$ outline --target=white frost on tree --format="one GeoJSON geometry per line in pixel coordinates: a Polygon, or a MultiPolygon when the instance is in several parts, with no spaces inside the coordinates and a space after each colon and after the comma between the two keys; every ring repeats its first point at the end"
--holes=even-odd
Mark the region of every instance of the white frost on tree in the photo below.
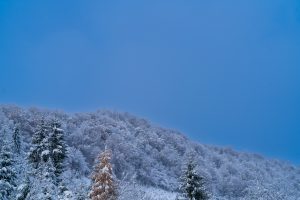
{"type": "Polygon", "coordinates": [[[39,167],[37,169],[33,169],[31,173],[30,184],[31,182],[30,191],[26,200],[37,200],[35,199],[44,200],[54,200],[58,199],[59,193],[57,185],[55,184],[56,182],[55,170],[51,162],[48,159],[48,161],[40,163],[39,167]]]}
{"type": "Polygon", "coordinates": [[[13,199],[15,187],[16,186],[15,181],[16,177],[14,169],[12,154],[11,150],[6,142],[3,142],[3,145],[0,150],[0,196],[1,198],[0,199],[5,199],[3,200],[9,199],[13,199]]]}
{"type": "Polygon", "coordinates": [[[190,159],[186,165],[184,170],[182,176],[180,177],[181,181],[180,189],[181,193],[178,197],[178,199],[187,200],[205,200],[209,199],[208,192],[205,185],[204,178],[199,175],[196,171],[196,166],[192,160],[190,159]]]}
{"type": "MultiPolygon", "coordinates": [[[[135,117],[127,113],[122,113],[105,110],[88,113],[71,114],[62,112],[35,108],[24,109],[14,106],[0,106],[0,148],[5,140],[14,145],[12,137],[14,127],[18,127],[21,140],[21,151],[19,155],[13,151],[13,166],[17,172],[16,181],[16,187],[26,183],[26,174],[32,165],[26,166],[25,153],[29,152],[31,147],[36,147],[31,141],[38,129],[41,119],[44,119],[47,133],[51,134],[51,119],[57,119],[61,125],[58,131],[64,131],[64,138],[70,150],[63,162],[63,172],[59,177],[63,183],[56,187],[66,186],[67,190],[58,189],[59,197],[63,196],[61,192],[70,191],[76,200],[85,200],[88,196],[89,188],[91,184],[89,175],[93,168],[93,163],[99,152],[103,151],[105,144],[109,146],[114,154],[111,161],[115,177],[122,186],[125,182],[135,187],[123,188],[120,192],[120,199],[141,200],[141,199],[154,200],[162,199],[167,200],[176,199],[170,194],[178,188],[178,178],[181,173],[182,160],[186,159],[190,151],[195,153],[195,162],[201,166],[201,173],[209,185],[209,190],[212,194],[212,200],[222,200],[235,199],[244,200],[264,198],[264,200],[275,199],[293,200],[300,199],[300,168],[288,162],[265,158],[256,154],[238,152],[228,148],[218,147],[211,145],[205,145],[193,142],[177,131],[159,127],[146,120],[135,117]],[[161,190],[163,195],[152,195],[152,193],[159,194],[161,190]]],[[[42,151],[48,149],[51,156],[52,149],[39,147],[44,150],[39,151],[38,161],[42,161],[41,156],[42,151]]],[[[35,185],[33,175],[30,175],[30,185],[35,185]]],[[[61,151],[54,150],[57,154],[61,151]]],[[[22,191],[17,190],[17,195],[22,191]]]]}
{"type": "Polygon", "coordinates": [[[111,158],[111,151],[110,151],[106,149],[103,153],[102,152],[98,158],[99,162],[99,163],[96,164],[95,169],[93,172],[92,177],[92,188],[90,194],[90,198],[93,200],[116,200],[117,198],[117,189],[115,181],[113,177],[112,166],[110,162],[111,158]]]}

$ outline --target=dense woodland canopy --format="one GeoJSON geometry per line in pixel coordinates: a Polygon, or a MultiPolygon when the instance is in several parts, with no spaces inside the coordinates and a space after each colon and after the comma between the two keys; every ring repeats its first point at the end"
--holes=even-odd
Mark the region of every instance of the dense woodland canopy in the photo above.
{"type": "Polygon", "coordinates": [[[129,114],[102,110],[91,113],[68,114],[61,111],[52,111],[34,108],[26,109],[14,106],[0,106],[0,144],[1,148],[0,167],[0,195],[15,199],[22,200],[24,195],[29,199],[47,199],[50,195],[54,199],[86,199],[89,195],[91,184],[91,174],[97,161],[99,153],[104,152],[105,146],[112,151],[111,163],[118,190],[119,199],[144,200],[175,199],[179,191],[180,179],[184,165],[191,156],[194,157],[195,169],[204,180],[211,199],[220,200],[230,199],[287,200],[293,200],[300,199],[300,168],[282,161],[267,159],[257,154],[241,153],[228,148],[217,147],[193,142],[177,131],[158,127],[143,119],[138,118],[129,114]]]}

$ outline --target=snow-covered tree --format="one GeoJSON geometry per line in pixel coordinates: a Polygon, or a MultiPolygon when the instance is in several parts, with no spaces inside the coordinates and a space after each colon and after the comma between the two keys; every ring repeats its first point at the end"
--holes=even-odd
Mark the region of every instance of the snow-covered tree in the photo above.
{"type": "Polygon", "coordinates": [[[29,200],[38,200],[36,199],[43,200],[57,200],[58,198],[58,188],[56,184],[56,180],[55,169],[52,164],[53,163],[49,160],[45,161],[42,161],[37,169],[33,169],[32,173],[31,182],[30,192],[28,193],[27,198],[29,200]]]}
{"type": "MultiPolygon", "coordinates": [[[[0,105],[0,150],[5,140],[8,142],[13,154],[14,168],[16,175],[15,183],[18,189],[14,193],[18,195],[26,191],[26,173],[31,172],[32,164],[26,165],[25,156],[31,146],[31,140],[43,118],[48,140],[52,130],[51,125],[52,119],[57,119],[62,126],[65,133],[64,137],[69,147],[64,164],[63,173],[58,177],[61,181],[54,186],[60,195],[52,197],[58,199],[67,197],[76,200],[86,200],[90,191],[91,181],[88,175],[92,169],[93,162],[105,145],[109,146],[114,153],[112,159],[114,175],[118,178],[118,200],[174,200],[176,194],[173,195],[166,191],[174,191],[178,186],[178,178],[181,173],[180,165],[183,159],[188,156],[190,152],[195,152],[194,162],[201,165],[201,174],[209,185],[210,199],[217,200],[237,199],[242,200],[293,200],[300,199],[300,167],[287,162],[279,160],[267,159],[257,154],[238,152],[231,149],[194,143],[177,131],[163,128],[128,114],[109,111],[100,111],[89,113],[68,114],[66,113],[35,108],[25,109],[0,105]],[[21,152],[17,154],[14,147],[13,132],[17,124],[21,140],[21,152]],[[135,186],[131,187],[123,183],[134,184],[135,186]],[[64,187],[62,195],[61,188],[62,182],[64,187]],[[153,185],[157,190],[153,191],[153,185]]],[[[42,184],[33,171],[29,176],[30,180],[29,189],[38,192],[42,184]]],[[[44,151],[43,155],[51,160],[51,149],[47,147],[48,151],[44,151]]],[[[38,158],[40,161],[40,165],[44,165],[40,153],[38,158]]],[[[14,194],[11,199],[17,200],[14,194]]]]}
{"type": "Polygon", "coordinates": [[[21,135],[20,128],[20,124],[15,125],[11,132],[12,136],[11,138],[12,142],[12,146],[14,150],[13,152],[14,154],[14,167],[17,178],[16,181],[16,185],[17,185],[15,193],[16,194],[15,199],[18,200],[25,200],[28,193],[29,193],[30,189],[30,183],[29,179],[28,174],[27,174],[30,168],[26,159],[26,153],[28,152],[23,151],[27,148],[25,147],[24,146],[23,135],[21,135]]]}
{"type": "Polygon", "coordinates": [[[3,143],[5,144],[1,147],[0,158],[0,199],[6,200],[7,199],[12,199],[12,197],[15,185],[15,178],[16,178],[14,169],[13,168],[13,162],[11,150],[6,142],[3,143]]]}
{"type": "Polygon", "coordinates": [[[66,157],[66,145],[64,141],[64,133],[62,129],[61,130],[60,125],[57,121],[49,122],[42,121],[38,126],[32,138],[32,146],[30,149],[28,159],[33,164],[34,168],[38,168],[40,163],[50,160],[52,163],[55,170],[55,173],[57,177],[61,174],[63,167],[63,162],[66,157]]]}
{"type": "Polygon", "coordinates": [[[190,159],[187,164],[180,179],[181,179],[181,183],[180,188],[181,194],[177,199],[197,200],[205,200],[209,199],[208,193],[205,187],[204,178],[202,177],[197,173],[195,168],[196,166],[192,160],[190,159]]]}
{"type": "Polygon", "coordinates": [[[59,141],[63,137],[59,136],[61,131],[57,129],[56,125],[52,125],[47,122],[43,121],[39,124],[38,124],[37,128],[33,135],[32,140],[32,145],[29,152],[28,157],[29,162],[31,163],[33,168],[31,172],[30,171],[31,177],[31,187],[27,198],[31,200],[36,199],[46,199],[44,200],[58,199],[59,192],[58,187],[58,179],[59,173],[62,168],[59,163],[60,155],[59,148],[63,147],[59,141]],[[56,170],[58,166],[60,170],[56,170]]]}
{"type": "Polygon", "coordinates": [[[15,151],[19,154],[20,153],[21,145],[21,141],[20,137],[19,128],[17,127],[15,127],[13,133],[13,139],[14,147],[15,151]]]}
{"type": "Polygon", "coordinates": [[[64,132],[62,128],[61,130],[61,124],[56,121],[55,121],[51,123],[51,131],[49,137],[49,142],[50,156],[53,163],[53,165],[55,169],[55,173],[58,177],[62,172],[64,159],[66,158],[66,145],[64,139],[64,132]]]}
{"type": "Polygon", "coordinates": [[[26,200],[27,196],[30,191],[30,182],[29,177],[26,177],[26,181],[20,185],[18,186],[17,191],[16,200],[26,200]]]}
{"type": "Polygon", "coordinates": [[[85,158],[81,152],[81,151],[73,147],[68,147],[67,150],[68,154],[66,161],[66,168],[67,168],[72,171],[73,174],[77,174],[82,176],[87,175],[89,174],[89,170],[90,170],[86,161],[85,162],[85,158]]]}
{"type": "Polygon", "coordinates": [[[95,167],[94,171],[92,175],[92,188],[90,194],[90,198],[93,200],[116,200],[117,198],[117,187],[115,183],[115,181],[113,177],[112,166],[110,162],[111,158],[111,151],[110,151],[106,149],[99,157],[98,156],[99,162],[95,167]]]}
{"type": "Polygon", "coordinates": [[[32,145],[28,154],[28,158],[30,162],[36,170],[38,168],[41,162],[42,161],[47,162],[50,156],[49,145],[49,137],[48,132],[49,128],[43,120],[40,124],[38,124],[37,128],[32,137],[32,145]]]}

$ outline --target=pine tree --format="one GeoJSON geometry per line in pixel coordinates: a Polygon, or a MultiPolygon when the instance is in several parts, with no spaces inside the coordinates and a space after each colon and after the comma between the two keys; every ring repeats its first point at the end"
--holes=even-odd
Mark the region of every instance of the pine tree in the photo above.
{"type": "Polygon", "coordinates": [[[66,157],[66,145],[64,141],[64,132],[60,127],[61,125],[56,121],[46,123],[45,121],[42,121],[35,132],[32,139],[32,146],[30,149],[28,157],[30,162],[32,163],[35,169],[37,169],[40,163],[44,162],[51,161],[55,170],[55,173],[57,177],[62,173],[63,166],[63,162],[66,157]]]}
{"type": "Polygon", "coordinates": [[[106,149],[99,157],[98,156],[99,162],[96,166],[94,171],[92,175],[92,183],[93,181],[92,188],[90,194],[90,198],[93,200],[116,200],[117,198],[117,188],[113,178],[112,170],[112,166],[110,162],[111,158],[111,153],[110,151],[106,149]]]}
{"type": "Polygon", "coordinates": [[[45,161],[47,162],[42,161],[37,169],[33,169],[32,176],[30,191],[29,192],[26,199],[29,200],[38,200],[36,199],[43,200],[57,200],[58,198],[58,188],[56,185],[56,176],[54,172],[55,170],[50,160],[45,161]]]}
{"type": "Polygon", "coordinates": [[[192,160],[189,160],[186,167],[183,172],[182,176],[181,177],[181,183],[180,187],[181,195],[178,199],[197,200],[206,200],[210,197],[208,197],[208,193],[204,185],[204,178],[198,175],[195,169],[196,165],[194,164],[192,160]]]}
{"type": "Polygon", "coordinates": [[[53,121],[51,125],[51,132],[49,136],[49,142],[50,156],[53,163],[53,165],[55,169],[55,173],[58,177],[62,172],[63,166],[63,162],[66,157],[66,145],[64,141],[64,133],[62,129],[60,128],[61,126],[57,121],[53,121]]]}
{"type": "Polygon", "coordinates": [[[33,166],[36,170],[39,166],[39,165],[41,162],[42,161],[46,162],[49,158],[50,157],[49,144],[49,128],[43,120],[38,126],[32,138],[32,145],[29,151],[28,158],[30,163],[34,165],[33,166]]]}
{"type": "Polygon", "coordinates": [[[4,144],[1,149],[0,156],[0,199],[12,199],[12,197],[11,197],[14,190],[15,184],[15,180],[16,176],[13,167],[13,162],[11,150],[6,142],[4,142],[4,144]]]}
{"type": "Polygon", "coordinates": [[[30,181],[31,185],[30,190],[26,198],[26,199],[31,200],[37,200],[35,199],[44,200],[51,200],[57,199],[58,195],[58,189],[56,185],[57,181],[57,178],[55,174],[55,169],[51,157],[50,138],[49,133],[51,130],[51,126],[47,123],[45,121],[41,121],[36,130],[32,138],[32,145],[29,152],[28,157],[29,162],[31,163],[33,168],[30,172],[31,176],[30,181]]]}
{"type": "Polygon", "coordinates": [[[16,193],[15,198],[17,200],[25,200],[28,193],[29,193],[30,189],[30,181],[27,173],[28,173],[29,166],[27,165],[25,153],[22,148],[22,135],[20,135],[19,127],[20,127],[18,123],[17,125],[15,125],[12,131],[11,130],[12,135],[11,139],[13,144],[12,144],[14,151],[14,164],[15,172],[17,177],[16,181],[16,185],[17,185],[15,193],[16,193]]]}
{"type": "Polygon", "coordinates": [[[31,186],[30,182],[29,177],[26,177],[25,183],[24,183],[19,186],[18,185],[17,191],[16,200],[26,200],[27,197],[30,191],[30,184],[31,186]]]}
{"type": "Polygon", "coordinates": [[[21,141],[20,137],[19,128],[17,127],[16,126],[13,132],[13,139],[14,147],[17,153],[20,154],[21,145],[21,141]]]}

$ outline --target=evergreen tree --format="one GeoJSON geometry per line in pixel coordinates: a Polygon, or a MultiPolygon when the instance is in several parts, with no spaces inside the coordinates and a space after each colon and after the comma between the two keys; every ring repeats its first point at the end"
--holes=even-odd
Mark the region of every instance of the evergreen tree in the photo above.
{"type": "Polygon", "coordinates": [[[29,193],[30,189],[30,183],[28,175],[29,166],[27,165],[26,158],[26,154],[23,150],[22,147],[23,143],[22,136],[20,133],[19,124],[16,124],[11,132],[12,134],[11,141],[12,139],[12,144],[14,151],[14,167],[17,178],[16,181],[16,185],[17,185],[15,193],[15,199],[18,200],[25,200],[28,193],[29,193]]]}
{"type": "Polygon", "coordinates": [[[31,185],[30,190],[27,196],[26,200],[38,200],[36,199],[43,200],[57,200],[58,198],[58,189],[56,185],[56,176],[54,172],[55,170],[50,160],[46,160],[48,161],[42,161],[37,169],[33,169],[32,175],[31,185]]]}
{"type": "Polygon", "coordinates": [[[195,169],[196,165],[194,164],[192,160],[189,160],[186,167],[183,172],[182,176],[181,177],[181,183],[180,188],[181,194],[178,198],[178,199],[195,200],[206,200],[210,197],[208,197],[208,193],[204,185],[204,178],[198,175],[195,169]]]}
{"type": "Polygon", "coordinates": [[[117,198],[117,188],[113,178],[112,170],[112,166],[110,162],[111,158],[111,153],[110,151],[106,149],[99,157],[98,156],[99,162],[96,166],[92,175],[92,183],[93,181],[92,188],[90,194],[90,198],[93,200],[116,200],[117,198]]]}
{"type": "Polygon", "coordinates": [[[64,131],[60,128],[61,126],[57,121],[53,121],[51,125],[51,132],[49,136],[49,142],[50,156],[53,163],[53,165],[55,169],[55,173],[58,177],[62,172],[63,166],[63,163],[66,157],[66,144],[64,140],[64,131]]]}
{"type": "Polygon", "coordinates": [[[0,156],[0,199],[4,199],[4,200],[8,199],[12,199],[12,194],[14,190],[15,184],[15,177],[16,179],[15,173],[13,167],[13,162],[11,150],[6,142],[4,142],[4,144],[1,149],[0,156]]]}
{"type": "Polygon", "coordinates": [[[49,159],[50,154],[49,147],[49,128],[43,120],[38,126],[32,138],[32,145],[29,151],[28,158],[30,163],[34,165],[33,166],[36,170],[43,159],[44,163],[45,162],[49,159]]]}
{"type": "Polygon", "coordinates": [[[15,150],[19,155],[20,153],[21,145],[21,141],[20,137],[19,128],[17,127],[16,126],[13,132],[13,141],[15,150]]]}
{"type": "Polygon", "coordinates": [[[61,125],[56,121],[49,123],[45,123],[43,120],[32,137],[32,147],[30,148],[29,157],[28,155],[29,160],[33,165],[36,170],[42,161],[44,162],[51,161],[55,170],[55,173],[57,177],[62,173],[64,159],[66,158],[66,145],[64,139],[64,132],[60,127],[61,125]]]}
{"type": "Polygon", "coordinates": [[[27,197],[30,191],[30,182],[29,177],[26,177],[26,179],[25,183],[24,183],[19,186],[18,185],[17,191],[16,200],[26,200],[27,197]]]}

